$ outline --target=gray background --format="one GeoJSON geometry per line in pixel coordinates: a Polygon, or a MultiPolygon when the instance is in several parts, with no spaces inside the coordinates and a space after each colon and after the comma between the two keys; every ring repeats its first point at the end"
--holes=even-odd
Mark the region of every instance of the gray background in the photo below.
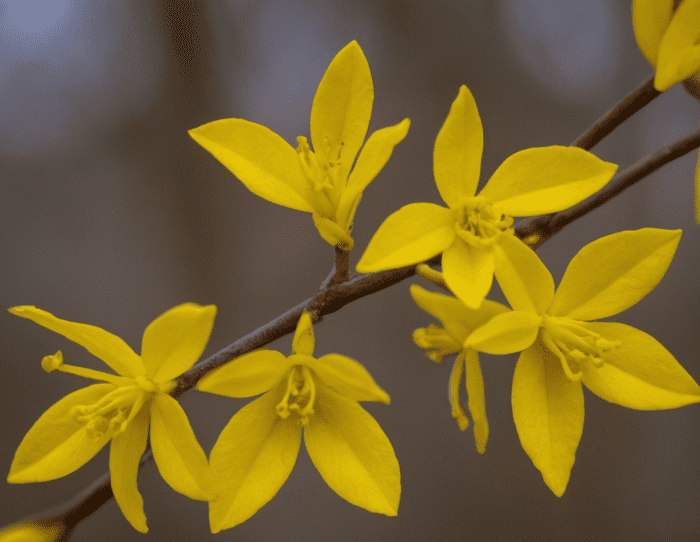
{"type": "MultiPolygon", "coordinates": [[[[142,330],[159,314],[181,302],[216,303],[219,311],[206,355],[215,352],[311,295],[332,265],[333,250],[318,236],[309,215],[275,206],[254,196],[186,134],[188,129],[219,118],[242,117],[268,126],[290,141],[307,131],[314,90],[333,56],[352,39],[359,40],[371,67],[376,95],[370,131],[411,118],[409,135],[365,194],[356,217],[354,264],[383,218],[403,205],[418,201],[441,202],[432,178],[432,145],[461,84],[468,85],[476,99],[485,130],[482,184],[507,156],[526,147],[571,143],[596,118],[653,72],[634,44],[628,0],[374,1],[279,1],[124,2],[12,0],[0,4],[0,307],[32,303],[65,319],[97,325],[120,336],[139,352],[142,330]]],[[[403,495],[397,519],[375,515],[347,504],[327,487],[302,449],[294,471],[275,499],[244,524],[215,536],[209,534],[206,505],[172,492],[150,462],[138,476],[151,532],[136,534],[112,500],[76,529],[73,540],[456,540],[697,540],[700,529],[700,407],[664,412],[639,412],[612,405],[587,392],[585,428],[568,488],[562,499],[553,496],[520,446],[509,406],[514,357],[482,357],[491,435],[484,457],[476,452],[471,431],[461,433],[450,416],[446,387],[452,359],[436,367],[411,343],[411,332],[433,321],[411,303],[406,283],[349,305],[317,326],[317,354],[340,352],[361,361],[393,398],[390,406],[367,404],[393,443],[402,468],[403,495]]],[[[700,381],[699,236],[692,209],[694,154],[671,164],[547,242],[539,252],[558,282],[570,258],[587,242],[616,231],[650,226],[685,230],[676,257],[658,289],[617,319],[654,335],[700,381]]],[[[7,473],[17,444],[46,407],[88,382],[70,375],[43,373],[40,358],[61,348],[69,363],[99,368],[105,366],[76,345],[28,321],[1,312],[0,472],[7,473]]],[[[624,166],[698,127],[700,104],[676,86],[594,148],[596,155],[624,166]]],[[[52,483],[0,486],[0,525],[69,498],[107,470],[107,448],[80,470],[52,483]]],[[[242,402],[193,392],[181,400],[206,451],[242,402]]],[[[289,336],[272,346],[288,354],[289,336]]]]}

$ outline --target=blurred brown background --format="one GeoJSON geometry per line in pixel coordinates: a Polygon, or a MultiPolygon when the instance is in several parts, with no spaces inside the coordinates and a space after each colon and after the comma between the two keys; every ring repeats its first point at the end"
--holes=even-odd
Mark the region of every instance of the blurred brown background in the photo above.
{"type": "MultiPolygon", "coordinates": [[[[410,133],[366,193],[356,215],[354,264],[383,217],[415,200],[441,203],[432,178],[432,145],[461,84],[467,84],[476,98],[485,131],[482,183],[508,155],[526,147],[571,143],[588,125],[653,72],[634,44],[628,0],[367,1],[208,1],[190,2],[57,0],[0,1],[0,307],[32,303],[66,319],[98,325],[124,338],[138,353],[144,327],[163,311],[181,302],[216,303],[219,311],[207,355],[215,352],[313,294],[332,265],[333,251],[317,234],[309,215],[278,207],[252,195],[228,171],[190,139],[186,130],[219,118],[239,117],[263,123],[290,141],[306,134],[314,91],[332,57],[353,38],[358,40],[369,60],[376,92],[371,131],[411,117],[410,133]]],[[[215,536],[209,533],[206,505],[176,494],[161,479],[153,462],[138,477],[150,528],[148,535],[136,534],[112,501],[75,529],[75,541],[281,540],[415,541],[488,540],[697,540],[700,532],[700,406],[665,412],[638,412],[611,405],[587,392],[585,429],[567,491],[560,500],[550,492],[520,446],[509,406],[514,357],[483,357],[491,435],[484,457],[476,452],[470,428],[462,434],[451,417],[446,391],[451,360],[435,367],[411,342],[411,332],[432,320],[411,303],[406,283],[349,305],[317,326],[317,353],[340,352],[361,361],[392,397],[392,405],[366,405],[391,439],[402,467],[403,491],[398,518],[385,518],[351,506],[328,489],[303,449],[292,475],[275,499],[244,524],[215,536]]],[[[611,232],[650,226],[685,230],[680,247],[665,279],[645,300],[615,319],[652,333],[700,381],[700,250],[692,206],[694,154],[672,163],[547,242],[539,252],[558,282],[569,260],[584,244],[611,232]]],[[[60,397],[88,383],[76,376],[43,373],[40,358],[61,348],[69,363],[99,368],[102,363],[62,337],[2,311],[0,472],[7,473],[16,447],[39,415],[60,397]]],[[[698,127],[700,106],[677,85],[595,147],[594,153],[623,167],[698,127]]],[[[107,470],[107,448],[76,473],[50,483],[23,485],[0,484],[0,526],[71,497],[107,470]]],[[[193,392],[181,400],[206,452],[242,402],[193,392]]],[[[288,336],[272,346],[288,354],[288,336]]]]}

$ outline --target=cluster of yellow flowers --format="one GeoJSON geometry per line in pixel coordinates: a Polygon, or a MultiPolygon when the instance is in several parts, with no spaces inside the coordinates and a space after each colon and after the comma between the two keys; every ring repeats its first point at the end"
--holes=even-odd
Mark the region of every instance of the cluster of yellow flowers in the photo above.
{"type": "MultiPolygon", "coordinates": [[[[606,401],[641,410],[671,409],[700,401],[700,387],[663,346],[644,332],[623,324],[591,321],[615,315],[637,303],[659,283],[673,259],[682,232],[649,228],[615,233],[588,244],[572,259],[556,292],[551,274],[532,249],[514,235],[513,218],[566,210],[603,188],[618,168],[579,148],[556,146],[523,150],[506,159],[477,195],[484,134],[474,98],[467,87],[462,86],[435,141],[434,178],[445,205],[412,203],[391,214],[379,228],[356,266],[359,272],[372,272],[412,265],[449,294],[410,286],[415,303],[441,323],[414,331],[413,340],[436,363],[448,354],[457,354],[448,387],[452,414],[463,431],[471,423],[460,402],[460,385],[464,378],[477,449],[484,453],[489,433],[479,352],[498,355],[520,352],[512,383],[512,411],[520,442],[552,492],[559,496],[565,491],[584,424],[583,384],[606,401]],[[495,276],[511,307],[486,299],[495,276]],[[421,263],[442,253],[442,273],[421,263]]],[[[303,435],[309,455],[325,481],[339,495],[356,506],[391,516],[397,515],[401,490],[399,464],[389,439],[359,401],[390,402],[389,396],[357,361],[335,353],[314,358],[314,333],[310,313],[304,312],[298,322],[290,356],[264,348],[239,357],[199,380],[198,390],[231,397],[259,397],[239,410],[223,430],[207,458],[180,404],[171,395],[178,377],[195,365],[208,343],[217,307],[182,304],[161,315],[146,328],[139,356],[120,338],[98,327],[67,321],[32,306],[13,307],[10,312],[59,333],[107,363],[112,373],[65,365],[61,352],[43,358],[41,366],[98,381],[61,399],[41,416],[19,445],[7,480],[12,483],[39,482],[63,477],[82,466],[110,441],[110,469],[113,494],[126,519],[141,533],[148,529],[137,485],[138,467],[149,436],[155,462],[164,480],[177,492],[209,503],[211,532],[230,528],[250,518],[281,489],[295,463],[303,435]]],[[[354,214],[362,195],[409,130],[409,119],[373,133],[364,144],[373,105],[373,85],[367,60],[355,40],[337,54],[320,83],[311,111],[310,140],[298,136],[296,149],[266,127],[241,119],[218,120],[190,131],[191,136],[221,162],[254,193],[274,203],[311,213],[321,237],[340,251],[351,251],[354,214]]],[[[672,0],[633,1],[635,32],[642,51],[657,69],[656,86],[662,91],[687,78],[700,81],[700,0],[685,0],[674,14],[672,0]]]]}

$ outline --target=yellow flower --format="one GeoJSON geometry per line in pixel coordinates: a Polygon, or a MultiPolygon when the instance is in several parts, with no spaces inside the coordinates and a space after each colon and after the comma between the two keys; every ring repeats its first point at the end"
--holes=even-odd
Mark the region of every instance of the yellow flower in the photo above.
{"type": "Polygon", "coordinates": [[[184,411],[177,401],[168,395],[175,386],[174,379],[193,365],[201,355],[208,341],[217,307],[182,304],[168,311],[149,324],[144,333],[140,357],[122,339],[98,327],[63,320],[32,306],[21,306],[8,309],[11,313],[31,320],[79,344],[108,365],[116,374],[63,364],[62,352],[43,358],[42,367],[48,372],[56,370],[103,382],[86,387],[68,395],[49,408],[34,424],[18,447],[7,480],[11,483],[39,482],[60,478],[78,469],[94,456],[111,439],[110,460],[111,484],[115,499],[127,520],[139,531],[148,532],[142,499],[137,487],[137,476],[140,458],[145,450],[150,420],[150,438],[154,459],[163,478],[175,490],[194,499],[208,501],[211,497],[211,475],[204,452],[197,441],[184,411]]]}
{"type": "Polygon", "coordinates": [[[584,410],[582,383],[598,396],[612,403],[639,410],[658,410],[675,408],[700,401],[700,387],[667,350],[651,336],[633,327],[618,323],[589,321],[614,315],[637,303],[658,284],[670,264],[682,232],[647,228],[610,235],[588,244],[572,259],[555,294],[552,277],[542,263],[530,269],[526,303],[521,299],[509,300],[515,310],[496,316],[468,337],[464,346],[492,354],[505,354],[523,350],[515,368],[512,392],[513,416],[521,443],[548,486],[557,496],[561,496],[566,488],[583,428],[584,410]]]}
{"type": "Polygon", "coordinates": [[[673,10],[674,0],[632,0],[633,29],[639,48],[650,63],[656,70],[654,85],[656,89],[662,92],[681,81],[692,76],[695,85],[700,85],[700,0],[683,0],[676,11],[673,10]]]}
{"type": "Polygon", "coordinates": [[[190,135],[242,181],[250,191],[271,202],[290,208],[312,213],[314,222],[321,236],[330,244],[349,250],[353,244],[351,234],[355,211],[364,190],[384,166],[395,147],[406,135],[410,123],[407,118],[397,125],[379,130],[371,135],[359,156],[352,172],[351,168],[366,136],[371,115],[374,93],[369,65],[358,43],[353,40],[335,56],[320,83],[313,102],[310,123],[312,151],[306,137],[298,136],[296,150],[277,134],[264,126],[242,119],[227,119],[211,122],[190,131],[190,135]]]}
{"type": "Polygon", "coordinates": [[[210,525],[213,533],[238,525],[249,518],[274,497],[291,473],[301,444],[302,428],[308,453],[326,483],[345,500],[370,511],[392,516],[397,514],[400,496],[400,470],[394,451],[389,440],[373,417],[359,405],[357,401],[378,401],[388,404],[390,399],[360,364],[339,354],[328,354],[317,359],[313,357],[314,337],[311,319],[307,312],[299,320],[292,345],[294,354],[288,357],[276,351],[261,350],[245,355],[204,377],[198,384],[199,390],[232,397],[248,397],[267,392],[235,414],[220,435],[210,455],[210,461],[216,484],[217,499],[210,502],[210,525]]]}
{"type": "Polygon", "coordinates": [[[484,453],[489,433],[488,421],[486,415],[483,377],[477,350],[464,347],[464,342],[471,333],[496,315],[508,311],[507,307],[486,299],[478,309],[471,309],[456,298],[426,290],[417,285],[411,285],[410,292],[414,300],[422,309],[441,321],[443,328],[432,325],[427,328],[416,329],[413,336],[414,342],[420,347],[426,350],[426,356],[439,364],[446,354],[459,353],[454,363],[449,382],[449,397],[452,413],[462,431],[466,430],[469,425],[469,421],[460,403],[459,396],[460,381],[464,371],[466,388],[468,395],[468,407],[474,423],[474,435],[477,449],[480,453],[484,453]]]}
{"type": "Polygon", "coordinates": [[[441,253],[444,279],[455,295],[470,307],[477,308],[491,288],[494,272],[502,289],[514,292],[522,289],[521,268],[529,261],[538,258],[533,251],[514,236],[512,216],[536,215],[554,212],[570,207],[594,193],[607,183],[616,171],[617,166],[603,161],[580,148],[555,146],[522,150],[506,159],[479,194],[475,195],[479,178],[483,141],[482,127],[474,99],[466,86],[462,86],[446,120],[436,139],[434,153],[434,175],[440,195],[448,207],[427,203],[409,204],[389,216],[378,229],[357,266],[359,272],[370,272],[410,265],[421,262],[441,253]]]}

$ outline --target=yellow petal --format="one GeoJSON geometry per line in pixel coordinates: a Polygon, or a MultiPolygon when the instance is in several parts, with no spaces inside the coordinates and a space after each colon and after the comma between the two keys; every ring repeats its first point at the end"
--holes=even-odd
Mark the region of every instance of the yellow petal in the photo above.
{"type": "Polygon", "coordinates": [[[461,301],[453,297],[439,293],[429,291],[414,283],[410,288],[411,295],[420,308],[439,319],[445,329],[459,345],[463,344],[469,334],[495,316],[510,310],[500,303],[484,299],[479,309],[472,309],[468,307],[461,301]]]}
{"type": "Polygon", "coordinates": [[[315,342],[312,319],[309,313],[304,311],[299,319],[292,342],[292,351],[296,354],[311,356],[313,356],[315,342]]]}
{"type": "Polygon", "coordinates": [[[13,524],[0,529],[0,542],[55,542],[65,539],[67,529],[63,522],[47,520],[43,523],[33,523],[25,522],[13,524]]]}
{"type": "Polygon", "coordinates": [[[434,149],[434,175],[441,197],[450,208],[457,208],[463,198],[475,196],[480,174],[480,167],[483,148],[483,129],[474,98],[466,86],[462,85],[457,98],[453,103],[445,122],[437,136],[434,149]]]}
{"type": "Polygon", "coordinates": [[[213,496],[213,480],[206,456],[196,438],[184,411],[177,401],[165,393],[158,393],[153,397],[151,411],[151,428],[150,435],[154,458],[163,479],[176,491],[196,500],[210,500],[213,496]]]}
{"type": "Polygon", "coordinates": [[[143,508],[143,501],[137,486],[137,478],[140,460],[146,448],[149,422],[149,408],[144,406],[127,426],[124,431],[114,437],[110,451],[110,469],[112,490],[116,501],[125,517],[134,528],[140,532],[146,533],[148,529],[143,508]]]}
{"type": "Polygon", "coordinates": [[[603,355],[603,365],[596,368],[590,361],[582,365],[583,376],[581,381],[597,395],[606,400],[626,407],[642,410],[657,410],[675,408],[700,401],[700,387],[671,354],[653,337],[633,327],[624,324],[591,322],[582,325],[606,339],[620,341],[620,346],[603,355]]]}
{"type": "Polygon", "coordinates": [[[481,352],[498,355],[503,355],[521,351],[532,345],[536,338],[541,324],[541,317],[529,312],[515,311],[509,311],[494,317],[471,334],[464,343],[464,349],[470,348],[481,352]]]}
{"type": "Polygon", "coordinates": [[[336,216],[338,224],[348,227],[352,225],[352,211],[358,198],[362,195],[363,191],[382,169],[390,157],[395,146],[405,138],[410,125],[409,119],[404,119],[401,123],[376,131],[370,137],[359,155],[357,162],[349,177],[346,190],[342,194],[336,216]]]}
{"type": "Polygon", "coordinates": [[[305,430],[305,443],[310,457],[321,475],[331,489],[350,503],[370,511],[391,516],[397,515],[401,492],[399,464],[389,440],[375,419],[355,402],[341,396],[319,385],[315,411],[305,430]]]}
{"type": "Polygon", "coordinates": [[[383,389],[378,386],[368,371],[358,362],[348,357],[337,354],[328,354],[307,364],[323,382],[338,393],[354,401],[376,401],[390,404],[390,397],[383,389]]]}
{"type": "Polygon", "coordinates": [[[190,136],[216,158],[244,184],[253,193],[273,203],[305,212],[313,212],[310,193],[311,189],[298,164],[297,151],[278,135],[264,126],[241,119],[224,119],[211,122],[189,131],[190,136]]]}
{"type": "Polygon", "coordinates": [[[565,491],[575,459],[575,455],[582,432],[584,417],[584,402],[581,384],[577,381],[570,381],[565,375],[558,360],[537,342],[533,346],[522,353],[516,365],[513,381],[512,396],[513,416],[521,444],[533,463],[540,471],[545,482],[555,495],[561,496],[565,491]]]}
{"type": "Polygon", "coordinates": [[[47,409],[27,433],[17,449],[8,477],[8,482],[14,483],[40,482],[60,478],[78,469],[93,457],[109,440],[111,435],[93,439],[87,435],[85,425],[77,422],[72,411],[73,407],[94,404],[107,394],[116,389],[113,384],[102,383],[89,386],[69,394],[47,409]]]}
{"type": "Polygon", "coordinates": [[[47,312],[32,306],[19,306],[8,309],[12,314],[29,319],[42,326],[62,335],[72,341],[82,346],[95,356],[103,361],[116,372],[123,376],[133,377],[145,374],[140,358],[121,338],[95,326],[67,321],[58,318],[47,312]]]}
{"type": "Polygon", "coordinates": [[[454,216],[451,210],[434,204],[426,203],[413,203],[405,206],[389,216],[380,226],[374,235],[356,267],[359,272],[366,273],[402,267],[424,261],[440,253],[453,243],[456,237],[454,216]]]}
{"type": "Polygon", "coordinates": [[[258,350],[239,357],[208,374],[198,382],[197,387],[200,391],[231,397],[249,397],[261,394],[267,391],[280,381],[289,369],[291,365],[287,357],[279,352],[271,350],[258,350]]]}
{"type": "Polygon", "coordinates": [[[310,124],[311,137],[315,153],[321,156],[324,162],[337,157],[323,155],[325,148],[335,153],[340,152],[341,159],[339,177],[344,183],[347,178],[350,168],[365,138],[371,115],[374,94],[370,68],[359,44],[353,40],[338,53],[329,66],[320,83],[313,101],[310,124]]]}
{"type": "Polygon", "coordinates": [[[663,37],[659,48],[655,86],[660,91],[664,91],[678,82],[691,76],[700,69],[700,0],[684,0],[674,14],[663,37]]]}
{"type": "Polygon", "coordinates": [[[190,368],[199,359],[205,348],[210,336],[216,313],[215,305],[202,306],[191,303],[186,303],[172,308],[154,320],[145,330],[142,343],[142,361],[149,377],[158,383],[166,382],[175,378],[190,368]]]}
{"type": "Polygon", "coordinates": [[[211,531],[215,533],[242,523],[249,518],[274,497],[289,476],[296,460],[301,442],[301,427],[298,417],[291,417],[283,420],[278,416],[275,408],[281,398],[283,390],[278,387],[244,407],[232,418],[221,433],[210,455],[210,462],[216,485],[217,498],[210,502],[209,513],[211,531]]]}
{"type": "Polygon", "coordinates": [[[488,199],[495,205],[500,206],[503,212],[512,216],[530,216],[555,212],[568,208],[582,201],[605,186],[617,170],[617,165],[603,161],[587,151],[576,147],[551,146],[547,147],[525,149],[510,156],[498,168],[479,195],[488,199]]]}
{"type": "Polygon", "coordinates": [[[671,19],[674,0],[632,0],[632,18],[634,34],[641,51],[652,66],[656,67],[657,63],[657,59],[662,38],[668,27],[671,19]]]}
{"type": "Polygon", "coordinates": [[[473,247],[457,237],[452,245],[445,249],[442,259],[443,275],[448,286],[453,293],[470,308],[474,309],[478,308],[490,290],[493,281],[494,265],[494,256],[493,251],[485,249],[473,247]]]}
{"type": "Polygon", "coordinates": [[[499,244],[494,247],[495,263],[495,275],[509,303],[514,310],[533,312],[540,315],[544,313],[551,303],[554,296],[554,283],[551,274],[533,250],[515,236],[502,235],[499,244]]]}
{"type": "Polygon", "coordinates": [[[478,352],[468,349],[465,353],[466,381],[466,387],[468,395],[468,407],[474,424],[473,429],[477,450],[483,455],[489,434],[489,427],[486,414],[484,384],[483,377],[479,361],[478,352]]]}
{"type": "Polygon", "coordinates": [[[553,316],[564,316],[577,320],[588,320],[605,318],[616,314],[635,304],[648,294],[661,280],[672,260],[681,236],[681,230],[666,230],[651,228],[645,228],[638,230],[620,232],[603,237],[587,245],[571,260],[547,313],[553,316]]]}
{"type": "Polygon", "coordinates": [[[315,225],[321,236],[324,240],[333,246],[338,246],[347,251],[351,250],[354,246],[354,242],[348,229],[344,229],[334,221],[327,218],[316,213],[313,213],[312,217],[315,225]]]}

